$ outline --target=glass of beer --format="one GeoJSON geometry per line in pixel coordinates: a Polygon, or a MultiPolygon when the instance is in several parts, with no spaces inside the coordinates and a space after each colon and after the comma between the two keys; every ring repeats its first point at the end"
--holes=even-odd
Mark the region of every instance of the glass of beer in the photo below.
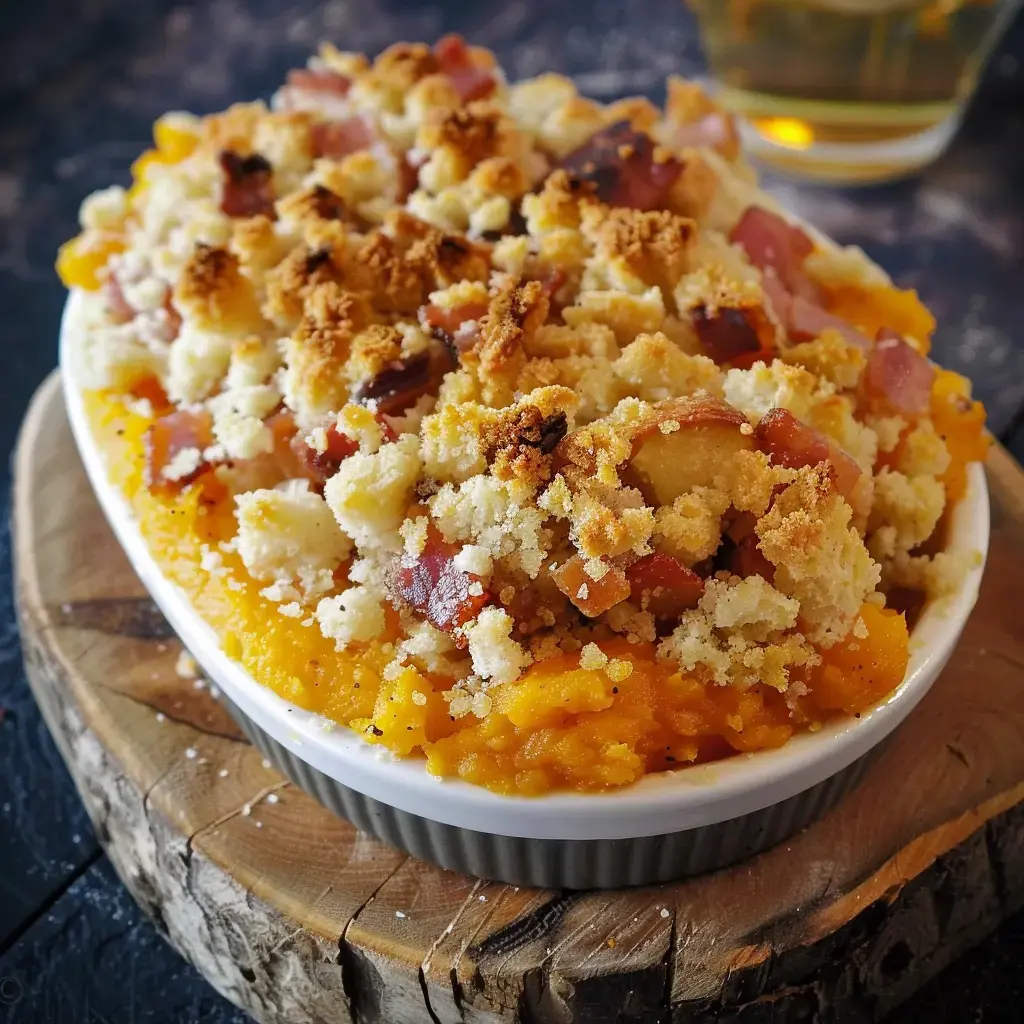
{"type": "Polygon", "coordinates": [[[764,162],[801,177],[841,184],[870,183],[906,176],[934,160],[951,140],[988,57],[1022,0],[688,0],[698,17],[719,101],[738,115],[747,150],[764,162]]]}

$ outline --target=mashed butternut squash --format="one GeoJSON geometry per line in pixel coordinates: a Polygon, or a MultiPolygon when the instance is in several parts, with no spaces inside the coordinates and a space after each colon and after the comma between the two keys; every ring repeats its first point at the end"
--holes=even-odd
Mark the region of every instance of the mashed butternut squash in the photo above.
{"type": "Polygon", "coordinates": [[[445,694],[451,681],[410,666],[388,679],[386,670],[400,631],[392,621],[385,642],[353,654],[339,650],[309,623],[279,614],[245,570],[235,552],[221,550],[236,532],[228,497],[202,481],[175,497],[155,497],[143,484],[143,439],[150,422],[114,396],[91,394],[87,404],[92,426],[114,479],[130,499],[149,547],[166,575],[185,590],[199,613],[220,633],[226,651],[258,681],[292,703],[323,716],[402,756],[422,756],[431,774],[460,778],[505,794],[539,795],[554,790],[596,791],[627,785],[650,773],[784,745],[796,729],[815,727],[837,712],[855,714],[875,704],[901,683],[908,660],[908,633],[903,615],[865,603],[855,632],[823,653],[823,660],[799,679],[800,700],[788,702],[777,690],[759,684],[742,691],[658,661],[653,643],[631,644],[621,637],[599,643],[601,668],[582,668],[580,655],[560,654],[532,665],[518,680],[488,689],[486,715],[453,717],[445,694]]]}

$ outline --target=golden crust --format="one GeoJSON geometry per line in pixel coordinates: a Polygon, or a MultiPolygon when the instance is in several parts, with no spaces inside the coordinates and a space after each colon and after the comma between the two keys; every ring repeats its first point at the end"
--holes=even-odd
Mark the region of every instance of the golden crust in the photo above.
{"type": "MultiPolygon", "coordinates": [[[[165,123],[133,192],[94,195],[83,214],[90,246],[106,231],[126,250],[98,271],[119,287],[134,318],[118,322],[99,295],[92,353],[99,387],[153,373],[176,403],[204,403],[218,442],[238,463],[222,480],[239,493],[278,483],[273,472],[310,474],[314,495],[323,489],[353,557],[350,589],[333,596],[310,624],[338,643],[378,642],[382,629],[399,629],[385,612],[391,557],[419,557],[436,527],[497,614],[453,638],[429,626],[445,644],[470,643],[451,663],[511,678],[529,659],[522,637],[537,658],[600,644],[616,634],[631,643],[660,644],[661,655],[701,677],[742,687],[758,680],[785,690],[791,673],[850,630],[863,599],[878,600],[878,559],[892,584],[915,578],[935,590],[942,565],[911,554],[936,533],[951,454],[927,417],[864,415],[864,353],[827,329],[814,341],[793,344],[764,293],[763,278],[731,233],[745,207],[764,201],[737,155],[731,119],[696,85],[672,79],[664,112],[642,97],[604,105],[579,96],[570,80],[551,75],[508,87],[489,53],[448,41],[447,49],[399,43],[373,61],[329,48],[274,103],[239,105],[220,115],[165,123]],[[671,622],[623,584],[637,561],[657,553],[701,573],[708,599],[671,622]],[[836,454],[816,468],[797,468],[799,451],[774,451],[755,430],[772,409],[787,411],[836,454]],[[594,582],[614,569],[616,603],[584,623],[557,586],[551,568],[575,560],[594,582]],[[261,193],[242,180],[227,197],[220,153],[227,148],[242,158],[260,155],[261,193]],[[774,586],[736,575],[753,540],[774,571],[774,586]],[[852,494],[844,498],[827,461],[840,466],[838,448],[862,469],[852,494]],[[655,450],[664,453],[664,479],[686,469],[685,491],[658,488],[655,450]],[[715,149],[692,145],[707,130],[715,149]],[[302,436],[279,437],[293,419],[302,436]],[[722,419],[723,399],[740,413],[722,419]]],[[[859,261],[820,246],[800,267],[813,285],[867,289],[886,286],[859,261]]],[[[400,630],[422,639],[423,617],[403,604],[400,630]]]]}
{"type": "Polygon", "coordinates": [[[655,285],[671,291],[687,268],[689,247],[697,232],[697,225],[692,219],[664,210],[645,212],[621,208],[606,210],[590,207],[584,212],[582,227],[584,234],[593,241],[597,258],[613,265],[620,262],[646,285],[655,285]]]}
{"type": "Polygon", "coordinates": [[[375,378],[390,364],[398,361],[402,353],[403,335],[395,327],[379,325],[372,325],[355,335],[351,342],[350,354],[345,366],[345,375],[349,381],[355,383],[375,378]]]}
{"type": "Polygon", "coordinates": [[[174,291],[174,302],[180,311],[202,328],[222,330],[228,333],[241,333],[253,328],[259,319],[255,295],[250,283],[241,272],[239,259],[229,250],[200,243],[195,248],[191,257],[185,265],[174,291]]]}
{"type": "Polygon", "coordinates": [[[301,423],[313,425],[317,418],[343,406],[348,396],[348,385],[339,370],[348,358],[354,337],[370,320],[371,310],[364,297],[346,290],[334,281],[313,286],[304,304],[304,313],[297,328],[286,345],[286,397],[301,423]]]}
{"type": "Polygon", "coordinates": [[[509,402],[516,389],[516,384],[526,365],[524,346],[527,340],[543,323],[547,316],[549,303],[539,282],[530,281],[523,284],[510,280],[497,288],[491,297],[487,312],[481,322],[480,341],[464,360],[464,365],[477,372],[485,402],[492,405],[503,405],[509,402]]]}
{"type": "Polygon", "coordinates": [[[283,326],[294,325],[302,315],[306,300],[317,286],[330,282],[340,283],[344,276],[331,246],[312,249],[302,243],[293,249],[266,277],[266,289],[267,295],[264,310],[269,319],[283,326]]]}

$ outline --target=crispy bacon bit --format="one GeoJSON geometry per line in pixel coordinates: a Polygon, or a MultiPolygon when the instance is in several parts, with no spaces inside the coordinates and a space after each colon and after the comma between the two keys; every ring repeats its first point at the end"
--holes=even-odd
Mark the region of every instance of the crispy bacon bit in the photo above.
{"type": "Polygon", "coordinates": [[[525,456],[530,457],[536,467],[536,453],[546,456],[552,454],[567,432],[567,415],[563,410],[546,416],[536,406],[527,406],[516,411],[508,409],[493,427],[486,432],[485,451],[494,472],[497,462],[509,462],[525,456]]]}
{"type": "Polygon", "coordinates": [[[773,408],[762,418],[756,429],[756,435],[763,451],[769,455],[773,463],[793,469],[816,465],[828,461],[833,469],[837,489],[847,500],[851,497],[861,476],[861,469],[852,457],[828,439],[822,432],[798,419],[785,409],[773,408]]]}
{"type": "Polygon", "coordinates": [[[321,122],[311,126],[311,145],[315,157],[324,157],[337,160],[357,151],[367,149],[377,140],[372,126],[362,117],[357,116],[344,119],[321,122]]]}
{"type": "Polygon", "coordinates": [[[624,571],[616,566],[608,566],[607,571],[599,580],[595,580],[586,572],[584,560],[578,555],[574,555],[550,574],[557,587],[579,611],[591,618],[596,617],[630,596],[630,586],[624,571]]]}
{"type": "Polygon", "coordinates": [[[544,294],[549,301],[548,323],[557,322],[566,303],[561,302],[556,296],[559,290],[566,284],[569,279],[567,274],[563,268],[556,266],[550,266],[545,268],[532,278],[540,283],[544,294]]]}
{"type": "Polygon", "coordinates": [[[450,34],[441,38],[433,47],[433,51],[442,72],[448,77],[464,103],[485,98],[493,93],[498,84],[490,68],[477,66],[473,54],[462,37],[456,34],[450,34]]]}
{"type": "Polygon", "coordinates": [[[383,443],[390,443],[396,440],[399,436],[400,432],[391,421],[393,417],[378,411],[376,419],[380,426],[382,431],[383,443]]]}
{"type": "Polygon", "coordinates": [[[177,493],[194,480],[209,466],[203,458],[189,471],[172,480],[165,477],[165,472],[177,455],[187,449],[195,449],[202,453],[213,443],[212,415],[204,408],[197,412],[181,409],[156,419],[146,432],[144,439],[145,463],[145,482],[151,491],[169,494],[177,493]]]}
{"type": "Polygon", "coordinates": [[[675,557],[662,553],[656,552],[639,559],[626,569],[625,574],[631,588],[631,598],[657,617],[678,617],[684,610],[695,608],[704,592],[704,580],[675,557]]]}
{"type": "Polygon", "coordinates": [[[309,468],[309,475],[315,484],[322,485],[331,476],[335,474],[343,461],[360,449],[356,440],[338,430],[336,425],[332,424],[326,429],[327,447],[322,453],[310,446],[301,432],[295,434],[291,441],[292,448],[309,468]]]}
{"type": "Polygon", "coordinates": [[[316,215],[323,220],[341,220],[345,219],[347,212],[345,204],[340,196],[321,184],[315,184],[311,192],[311,204],[316,215]]]}
{"type": "Polygon", "coordinates": [[[704,305],[697,305],[691,312],[691,320],[700,341],[709,356],[718,363],[734,362],[741,356],[768,357],[773,347],[773,328],[764,317],[758,317],[756,311],[751,309],[718,308],[712,316],[704,305]]]}
{"type": "Polygon", "coordinates": [[[169,400],[165,390],[156,376],[146,376],[134,382],[129,389],[132,396],[137,399],[148,401],[155,414],[161,416],[172,408],[172,404],[169,400]]]}
{"type": "MultiPolygon", "coordinates": [[[[391,588],[394,599],[408,605],[438,629],[450,633],[476,617],[484,606],[491,602],[492,596],[485,590],[478,594],[469,592],[474,583],[483,585],[481,577],[457,568],[454,559],[459,550],[459,545],[448,543],[436,528],[429,524],[425,549],[416,557],[403,555],[392,577],[391,588]]],[[[457,646],[465,646],[465,639],[459,634],[454,634],[457,646]]]]}
{"type": "Polygon", "coordinates": [[[419,165],[410,160],[408,154],[404,154],[397,161],[396,169],[398,182],[396,200],[400,204],[405,204],[409,197],[418,187],[418,181],[419,165]]]}
{"type": "Polygon", "coordinates": [[[914,416],[924,415],[929,409],[934,370],[930,363],[898,334],[883,327],[878,333],[875,344],[868,358],[863,380],[865,393],[869,401],[877,401],[899,414],[914,416]]]}
{"type": "Polygon", "coordinates": [[[814,249],[814,243],[806,233],[777,215],[757,206],[749,206],[730,233],[730,240],[743,248],[751,262],[764,272],[773,271],[784,288],[792,295],[800,295],[812,302],[820,299],[819,289],[803,274],[802,267],[806,258],[814,249]]]}
{"type": "MultiPolygon", "coordinates": [[[[849,344],[865,351],[871,347],[870,339],[844,320],[829,313],[800,296],[795,296],[789,301],[784,322],[793,341],[808,341],[814,339],[827,329],[837,330],[849,344]]],[[[770,296],[774,308],[775,299],[770,296]]]]}
{"type": "MultiPolygon", "coordinates": [[[[558,412],[544,419],[540,427],[540,435],[536,445],[543,454],[551,454],[567,433],[567,417],[565,412],[558,412]]],[[[524,440],[524,443],[533,444],[531,440],[524,440]]]]}
{"type": "Polygon", "coordinates": [[[306,68],[290,70],[286,75],[287,86],[309,92],[320,93],[327,93],[343,97],[347,95],[352,83],[350,78],[330,70],[314,70],[306,68]]]}
{"type": "Polygon", "coordinates": [[[315,490],[321,490],[325,481],[324,475],[313,467],[311,459],[313,452],[303,443],[303,437],[297,430],[293,414],[289,410],[282,408],[264,420],[265,425],[272,431],[273,447],[270,454],[257,456],[252,462],[259,465],[264,465],[279,479],[292,479],[303,478],[308,479],[315,490]]]}
{"type": "Polygon", "coordinates": [[[103,287],[103,295],[107,311],[114,320],[119,323],[126,323],[135,318],[136,311],[127,301],[115,273],[111,272],[107,277],[103,287]]]}
{"type": "Polygon", "coordinates": [[[762,288],[779,323],[788,331],[791,313],[793,298],[772,271],[766,271],[762,277],[762,288]]]}
{"type": "Polygon", "coordinates": [[[551,299],[559,291],[568,280],[568,276],[563,268],[558,266],[547,267],[542,276],[536,279],[540,281],[546,295],[551,299]]]}
{"type": "Polygon", "coordinates": [[[487,305],[483,303],[469,303],[462,306],[451,308],[444,308],[429,304],[423,307],[420,312],[421,323],[430,330],[434,337],[443,342],[455,356],[472,348],[480,336],[480,320],[487,312],[487,305]]]}
{"type": "Polygon", "coordinates": [[[735,575],[745,578],[754,575],[759,575],[769,583],[774,583],[775,567],[765,556],[760,549],[757,536],[752,533],[740,539],[725,560],[725,568],[735,575]]]}
{"type": "Polygon", "coordinates": [[[274,217],[273,169],[270,162],[259,153],[244,157],[232,150],[226,149],[220,152],[219,162],[225,177],[220,209],[229,217],[250,217],[263,214],[269,217],[274,217]]]}
{"type": "Polygon", "coordinates": [[[650,210],[663,206],[668,191],[682,170],[682,163],[672,158],[658,161],[654,142],[645,134],[634,130],[626,120],[600,130],[583,145],[565,157],[559,166],[577,178],[594,182],[598,199],[611,205],[650,210]]]}
{"type": "Polygon", "coordinates": [[[372,379],[359,386],[353,394],[353,400],[362,403],[375,402],[378,411],[390,415],[400,414],[430,389],[433,379],[430,352],[422,352],[403,360],[395,362],[380,372],[372,379]]]}

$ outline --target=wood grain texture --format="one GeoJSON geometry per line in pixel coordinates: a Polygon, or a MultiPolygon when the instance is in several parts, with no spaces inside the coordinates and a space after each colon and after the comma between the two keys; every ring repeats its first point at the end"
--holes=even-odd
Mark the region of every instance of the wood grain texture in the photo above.
{"type": "Polygon", "coordinates": [[[24,426],[16,468],[15,530],[19,610],[29,674],[37,698],[117,871],[169,940],[225,995],[264,1022],[571,1022],[849,1020],[873,1019],[897,1004],[1024,901],[1024,639],[1018,627],[1017,580],[1024,565],[1024,474],[1000,449],[988,464],[993,507],[992,550],[979,605],[948,668],[854,793],[822,822],[750,862],[677,885],[617,892],[548,892],[466,879],[408,858],[356,832],[269,770],[208,692],[174,673],[178,646],[127,565],[90,494],[71,441],[54,379],[41,390],[24,426]]]}

